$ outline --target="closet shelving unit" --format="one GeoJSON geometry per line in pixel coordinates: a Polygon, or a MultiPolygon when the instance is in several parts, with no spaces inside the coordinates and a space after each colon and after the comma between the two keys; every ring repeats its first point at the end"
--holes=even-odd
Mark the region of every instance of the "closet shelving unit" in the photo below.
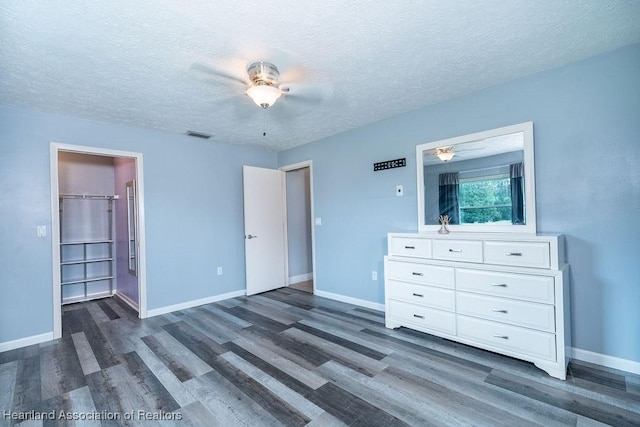
{"type": "Polygon", "coordinates": [[[60,261],[62,304],[67,304],[112,296],[114,291],[115,274],[114,207],[114,202],[119,197],[115,195],[61,194],[59,198],[60,218],[60,261]]]}

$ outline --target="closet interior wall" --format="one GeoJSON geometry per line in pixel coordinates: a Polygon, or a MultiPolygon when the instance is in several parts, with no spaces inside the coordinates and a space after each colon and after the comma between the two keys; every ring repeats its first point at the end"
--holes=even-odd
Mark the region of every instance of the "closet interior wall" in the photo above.
{"type": "Polygon", "coordinates": [[[121,202],[115,195],[115,182],[114,159],[110,157],[64,152],[59,152],[59,181],[61,262],[62,302],[64,304],[111,296],[116,292],[115,275],[116,271],[115,220],[114,207],[121,202]]]}

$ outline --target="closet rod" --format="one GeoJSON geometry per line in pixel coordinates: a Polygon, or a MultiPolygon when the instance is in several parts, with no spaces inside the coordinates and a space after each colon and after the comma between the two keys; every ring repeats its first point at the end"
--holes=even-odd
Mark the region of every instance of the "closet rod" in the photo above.
{"type": "Polygon", "coordinates": [[[62,199],[104,199],[108,200],[119,199],[119,195],[100,195],[80,194],[61,194],[58,196],[62,199]]]}

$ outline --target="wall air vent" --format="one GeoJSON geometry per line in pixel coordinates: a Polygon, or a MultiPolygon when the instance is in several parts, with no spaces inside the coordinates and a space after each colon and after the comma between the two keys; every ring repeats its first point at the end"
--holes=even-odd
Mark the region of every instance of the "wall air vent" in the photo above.
{"type": "Polygon", "coordinates": [[[211,138],[212,135],[200,132],[194,131],[188,131],[187,130],[186,135],[190,136],[204,139],[208,139],[211,138]]]}

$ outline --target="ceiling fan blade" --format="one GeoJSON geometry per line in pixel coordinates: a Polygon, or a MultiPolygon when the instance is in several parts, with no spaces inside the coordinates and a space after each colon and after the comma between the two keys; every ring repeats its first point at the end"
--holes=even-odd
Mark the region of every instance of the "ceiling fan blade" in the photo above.
{"type": "Polygon", "coordinates": [[[225,79],[240,83],[246,86],[249,84],[248,80],[219,69],[213,67],[209,65],[197,62],[191,65],[190,69],[196,71],[211,75],[213,76],[225,78],[225,79]]]}
{"type": "Polygon", "coordinates": [[[288,100],[310,104],[318,104],[329,98],[333,93],[333,86],[328,84],[306,83],[290,83],[281,85],[281,90],[288,100]]]}
{"type": "Polygon", "coordinates": [[[464,152],[482,150],[486,148],[482,147],[463,147],[459,146],[455,148],[457,152],[464,152]]]}

